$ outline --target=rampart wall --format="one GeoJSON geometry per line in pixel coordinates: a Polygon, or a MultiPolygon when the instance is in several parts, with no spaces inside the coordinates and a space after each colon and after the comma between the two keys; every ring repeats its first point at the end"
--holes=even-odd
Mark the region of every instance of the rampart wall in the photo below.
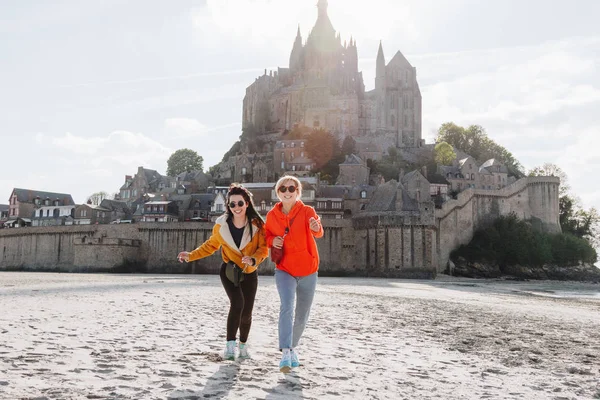
{"type": "MultiPolygon", "coordinates": [[[[500,216],[514,212],[521,218],[528,219],[545,231],[559,233],[558,208],[558,177],[523,178],[500,191],[477,190],[469,189],[459,194],[457,199],[449,201],[435,211],[425,205],[421,211],[363,214],[352,219],[338,220],[323,219],[324,237],[317,241],[321,260],[321,275],[347,275],[401,277],[431,277],[445,269],[451,250],[469,242],[476,230],[500,216]]],[[[0,270],[17,270],[83,272],[212,273],[217,273],[221,264],[220,253],[189,264],[179,263],[176,257],[179,251],[193,249],[206,240],[212,232],[212,223],[185,222],[181,223],[145,223],[133,224],[44,227],[34,227],[0,230],[0,270]]],[[[261,265],[261,273],[272,273],[275,266],[268,260],[261,265]]]]}

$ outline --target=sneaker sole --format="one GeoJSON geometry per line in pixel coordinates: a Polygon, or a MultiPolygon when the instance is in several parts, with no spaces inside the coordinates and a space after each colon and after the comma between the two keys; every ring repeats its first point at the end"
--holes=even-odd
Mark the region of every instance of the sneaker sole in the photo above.
{"type": "Polygon", "coordinates": [[[280,367],[280,371],[285,374],[290,373],[291,371],[291,366],[282,366],[284,367],[280,367]]]}

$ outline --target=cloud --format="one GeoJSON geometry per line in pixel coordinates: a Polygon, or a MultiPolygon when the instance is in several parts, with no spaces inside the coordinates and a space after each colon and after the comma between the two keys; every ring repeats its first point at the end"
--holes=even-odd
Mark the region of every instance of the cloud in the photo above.
{"type": "Polygon", "coordinates": [[[600,200],[588,177],[600,175],[600,158],[596,149],[600,147],[600,119],[595,111],[600,104],[600,77],[596,72],[600,50],[600,39],[594,38],[573,38],[543,43],[538,45],[443,54],[408,57],[417,68],[423,97],[423,135],[431,142],[437,128],[444,122],[453,121],[461,125],[479,124],[485,128],[492,139],[506,147],[527,169],[548,162],[557,163],[569,176],[573,192],[578,195],[586,206],[600,206],[600,200]]]}
{"type": "Polygon", "coordinates": [[[88,137],[71,133],[66,133],[60,136],[52,136],[48,134],[37,134],[36,148],[32,151],[39,153],[49,153],[54,154],[52,161],[52,169],[35,177],[29,177],[21,180],[22,183],[27,182],[27,186],[33,189],[39,189],[50,188],[55,191],[64,191],[72,194],[76,202],[83,202],[89,194],[100,190],[115,194],[123,183],[124,175],[130,175],[135,174],[139,166],[157,170],[162,174],[166,168],[166,162],[173,150],[157,141],[148,137],[141,133],[119,130],[112,132],[104,137],[88,137]]]}
{"type": "Polygon", "coordinates": [[[200,138],[205,137],[208,132],[208,128],[197,120],[190,118],[169,118],[165,120],[164,129],[166,134],[173,139],[192,138],[200,138]]]}

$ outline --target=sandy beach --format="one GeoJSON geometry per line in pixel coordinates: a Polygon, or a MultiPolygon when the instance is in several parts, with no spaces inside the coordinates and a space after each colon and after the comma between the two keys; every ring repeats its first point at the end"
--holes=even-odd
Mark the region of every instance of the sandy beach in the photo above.
{"type": "Polygon", "coordinates": [[[327,399],[600,399],[600,285],[552,282],[512,282],[443,278],[433,281],[333,278],[320,278],[313,311],[299,351],[303,365],[289,376],[278,372],[277,330],[278,298],[272,276],[261,276],[250,337],[252,360],[222,361],[228,303],[217,276],[131,275],[0,273],[0,399],[327,399]]]}

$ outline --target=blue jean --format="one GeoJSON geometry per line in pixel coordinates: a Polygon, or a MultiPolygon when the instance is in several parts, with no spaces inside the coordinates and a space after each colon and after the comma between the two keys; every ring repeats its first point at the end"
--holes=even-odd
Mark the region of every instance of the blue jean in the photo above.
{"type": "Polygon", "coordinates": [[[309,315],[315,292],[318,276],[317,272],[307,276],[301,277],[295,277],[282,270],[275,269],[275,280],[280,298],[280,309],[278,329],[279,333],[279,349],[295,348],[298,344],[306,325],[309,315]],[[294,303],[296,299],[295,314],[294,311],[294,303]]]}

